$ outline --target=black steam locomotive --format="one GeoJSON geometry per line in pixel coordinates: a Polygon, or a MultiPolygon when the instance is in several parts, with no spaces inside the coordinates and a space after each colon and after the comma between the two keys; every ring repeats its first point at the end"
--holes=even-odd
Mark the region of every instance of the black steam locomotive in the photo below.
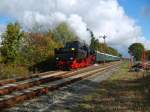
{"type": "Polygon", "coordinates": [[[64,68],[69,68],[73,69],[85,67],[90,65],[94,63],[96,58],[95,51],[91,49],[84,43],[82,43],[78,41],[74,41],[70,42],[66,43],[66,44],[63,48],[55,49],[55,56],[56,62],[56,66],[61,69],[64,68]]]}

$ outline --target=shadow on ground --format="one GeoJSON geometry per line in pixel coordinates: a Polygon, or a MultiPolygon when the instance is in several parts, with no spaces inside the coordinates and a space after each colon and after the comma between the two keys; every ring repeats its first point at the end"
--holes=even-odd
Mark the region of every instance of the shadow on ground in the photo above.
{"type": "Polygon", "coordinates": [[[131,81],[125,80],[124,80],[104,81],[104,82],[100,84],[99,88],[97,90],[94,95],[90,96],[85,96],[84,99],[85,102],[80,102],[82,103],[78,106],[79,108],[75,111],[91,111],[95,112],[100,111],[100,112],[105,111],[103,112],[117,111],[121,112],[125,111],[146,112],[150,112],[150,75],[146,76],[146,77],[131,81]]]}
{"type": "Polygon", "coordinates": [[[143,78],[143,77],[136,80],[130,80],[132,81],[126,80],[119,80],[105,81],[99,84],[92,81],[88,80],[83,81],[82,84],[78,85],[78,84],[75,85],[69,89],[68,88],[64,91],[67,93],[71,93],[73,94],[69,96],[63,100],[64,95],[65,97],[65,92],[61,97],[62,102],[58,103],[56,103],[53,107],[54,110],[60,109],[69,110],[75,112],[131,112],[150,112],[150,75],[147,75],[147,76],[143,78]]]}

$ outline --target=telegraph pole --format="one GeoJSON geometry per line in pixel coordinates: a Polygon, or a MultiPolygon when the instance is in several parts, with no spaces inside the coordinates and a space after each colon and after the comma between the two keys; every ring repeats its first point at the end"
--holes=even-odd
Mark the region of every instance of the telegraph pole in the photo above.
{"type": "Polygon", "coordinates": [[[104,45],[106,45],[106,36],[104,35],[103,37],[104,41],[104,45]]]}

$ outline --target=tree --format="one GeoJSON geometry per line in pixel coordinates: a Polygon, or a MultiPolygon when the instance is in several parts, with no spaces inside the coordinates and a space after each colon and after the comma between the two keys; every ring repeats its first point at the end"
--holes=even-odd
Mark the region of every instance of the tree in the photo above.
{"type": "Polygon", "coordinates": [[[150,61],[150,50],[147,50],[146,53],[147,60],[150,61]]]}
{"type": "Polygon", "coordinates": [[[90,42],[90,48],[93,49],[97,50],[98,49],[99,41],[99,40],[94,37],[94,33],[89,29],[86,30],[89,31],[91,39],[90,42]]]}
{"type": "Polygon", "coordinates": [[[113,55],[118,56],[120,55],[117,50],[111,47],[108,47],[108,53],[113,55]]]}
{"type": "Polygon", "coordinates": [[[98,50],[98,46],[99,42],[97,38],[96,40],[95,37],[92,37],[91,39],[90,48],[97,50],[98,50]]]}
{"type": "Polygon", "coordinates": [[[123,58],[121,57],[123,57],[121,53],[119,53],[119,57],[123,58]]]}
{"type": "Polygon", "coordinates": [[[99,43],[97,47],[97,50],[104,53],[108,53],[108,46],[107,48],[106,44],[102,43],[99,43]]]}
{"type": "Polygon", "coordinates": [[[53,36],[54,34],[53,38],[54,37],[53,39],[58,42],[63,44],[63,46],[66,42],[76,40],[78,39],[76,35],[73,31],[71,31],[67,24],[64,22],[60,23],[53,31],[53,36]]]}
{"type": "Polygon", "coordinates": [[[22,49],[22,54],[25,60],[26,59],[30,64],[31,65],[35,65],[33,64],[39,63],[46,60],[50,57],[54,56],[54,48],[57,48],[62,46],[63,45],[53,40],[54,37],[53,36],[51,32],[50,32],[46,34],[36,33],[28,33],[25,41],[24,47],[22,49]]]}
{"type": "Polygon", "coordinates": [[[138,61],[140,61],[142,57],[142,55],[144,48],[143,44],[139,43],[133,43],[133,44],[129,46],[128,50],[130,51],[127,51],[133,55],[131,56],[135,56],[133,57],[138,61]]]}
{"type": "Polygon", "coordinates": [[[16,60],[19,55],[19,50],[21,49],[19,49],[21,45],[21,41],[22,41],[24,36],[24,32],[21,29],[20,24],[16,22],[17,23],[9,23],[7,26],[6,30],[2,35],[2,41],[1,54],[3,58],[3,60],[5,63],[10,62],[14,62],[16,60]]]}

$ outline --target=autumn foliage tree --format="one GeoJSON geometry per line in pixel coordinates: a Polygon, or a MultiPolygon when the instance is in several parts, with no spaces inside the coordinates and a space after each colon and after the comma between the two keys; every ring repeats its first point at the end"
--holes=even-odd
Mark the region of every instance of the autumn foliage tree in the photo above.
{"type": "Polygon", "coordinates": [[[134,58],[138,61],[140,61],[142,57],[142,54],[144,50],[144,48],[143,44],[139,43],[134,43],[130,45],[128,49],[130,51],[128,51],[133,57],[134,55],[134,58]]]}
{"type": "Polygon", "coordinates": [[[60,43],[64,45],[66,42],[76,40],[78,39],[76,35],[73,31],[71,31],[68,25],[64,22],[60,23],[53,31],[53,37],[55,38],[53,38],[55,41],[60,43]]]}
{"type": "Polygon", "coordinates": [[[32,33],[28,33],[26,39],[26,44],[24,46],[22,54],[25,56],[23,57],[26,57],[29,62],[29,59],[31,63],[32,61],[32,64],[35,64],[43,61],[52,56],[54,56],[54,48],[60,47],[61,45],[60,43],[56,42],[53,40],[53,36],[51,32],[50,32],[47,34],[32,33]]]}
{"type": "Polygon", "coordinates": [[[1,53],[3,60],[6,64],[8,62],[12,62],[16,61],[20,54],[20,48],[22,44],[22,41],[24,37],[24,32],[22,31],[20,26],[19,23],[16,22],[16,23],[13,24],[13,23],[8,24],[6,30],[2,35],[2,42],[1,53]]]}
{"type": "Polygon", "coordinates": [[[1,57],[0,64],[0,79],[3,78],[7,78],[14,77],[18,75],[23,75],[28,74],[28,68],[22,65],[25,64],[21,61],[22,59],[21,52],[22,44],[23,46],[23,41],[25,37],[24,32],[21,28],[19,24],[19,23],[15,22],[17,23],[9,23],[6,28],[6,30],[2,35],[2,43],[0,47],[0,53],[1,57]]]}

